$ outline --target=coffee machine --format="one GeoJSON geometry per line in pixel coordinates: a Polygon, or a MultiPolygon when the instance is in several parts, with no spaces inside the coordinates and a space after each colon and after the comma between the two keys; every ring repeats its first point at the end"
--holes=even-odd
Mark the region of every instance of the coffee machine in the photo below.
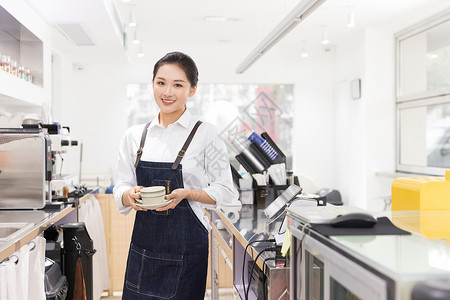
{"type": "Polygon", "coordinates": [[[41,124],[42,127],[47,129],[51,142],[52,179],[51,189],[53,202],[63,199],[65,201],[68,196],[68,192],[78,185],[78,177],[73,174],[64,174],[62,173],[65,155],[69,152],[71,148],[78,145],[78,141],[71,139],[70,131],[70,127],[62,127],[58,123],[54,124],[41,124]]]}
{"type": "Polygon", "coordinates": [[[46,205],[46,201],[51,201],[51,188],[52,172],[51,149],[51,141],[48,133],[45,128],[4,128],[0,130],[0,209],[37,209],[42,208],[46,205]]]}

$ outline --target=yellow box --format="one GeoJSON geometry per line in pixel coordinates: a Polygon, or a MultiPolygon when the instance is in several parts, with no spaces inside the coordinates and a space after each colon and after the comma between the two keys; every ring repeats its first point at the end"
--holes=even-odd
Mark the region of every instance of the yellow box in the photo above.
{"type": "Polygon", "coordinates": [[[393,211],[404,210],[450,210],[450,170],[446,170],[445,177],[402,177],[398,178],[393,181],[391,190],[392,208],[393,211]]]}
{"type": "Polygon", "coordinates": [[[450,210],[411,210],[407,211],[392,211],[392,222],[398,227],[402,229],[420,234],[430,239],[445,239],[450,245],[450,210]]]}

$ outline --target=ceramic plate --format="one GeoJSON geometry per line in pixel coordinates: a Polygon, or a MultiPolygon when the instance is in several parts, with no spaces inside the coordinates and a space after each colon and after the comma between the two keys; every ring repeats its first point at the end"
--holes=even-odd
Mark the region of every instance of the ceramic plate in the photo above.
{"type": "Polygon", "coordinates": [[[136,202],[136,205],[145,209],[156,209],[164,206],[172,202],[174,200],[172,199],[165,201],[161,203],[147,205],[136,202]]]}
{"type": "Polygon", "coordinates": [[[165,201],[165,195],[154,197],[148,197],[144,195],[141,195],[141,198],[139,200],[144,203],[161,203],[165,201]]]}

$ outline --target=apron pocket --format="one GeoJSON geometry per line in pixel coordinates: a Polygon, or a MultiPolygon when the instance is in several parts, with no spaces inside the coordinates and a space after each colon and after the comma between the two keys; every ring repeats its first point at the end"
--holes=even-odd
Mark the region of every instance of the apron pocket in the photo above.
{"type": "Polygon", "coordinates": [[[183,256],[181,255],[162,253],[152,253],[131,244],[126,273],[125,281],[128,289],[139,294],[165,299],[169,299],[175,296],[177,291],[183,264],[183,256]]]}
{"type": "Polygon", "coordinates": [[[167,216],[171,215],[173,209],[169,209],[169,210],[162,211],[150,210],[152,214],[160,216],[167,216]]]}

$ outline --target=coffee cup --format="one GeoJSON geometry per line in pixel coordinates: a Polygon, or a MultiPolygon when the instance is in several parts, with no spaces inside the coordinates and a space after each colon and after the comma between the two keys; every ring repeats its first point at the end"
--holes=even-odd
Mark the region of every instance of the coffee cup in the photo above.
{"type": "Polygon", "coordinates": [[[161,196],[153,197],[149,197],[141,196],[141,198],[139,202],[144,205],[154,205],[163,203],[165,200],[165,195],[161,196]]]}
{"type": "Polygon", "coordinates": [[[145,205],[154,205],[162,203],[165,201],[165,187],[163,186],[154,186],[150,187],[147,187],[141,188],[140,193],[141,197],[139,201],[136,201],[139,203],[145,205]]]}
{"type": "Polygon", "coordinates": [[[150,197],[154,197],[161,196],[165,195],[165,187],[163,186],[152,186],[150,187],[145,187],[141,188],[140,192],[141,196],[150,197]]]}

